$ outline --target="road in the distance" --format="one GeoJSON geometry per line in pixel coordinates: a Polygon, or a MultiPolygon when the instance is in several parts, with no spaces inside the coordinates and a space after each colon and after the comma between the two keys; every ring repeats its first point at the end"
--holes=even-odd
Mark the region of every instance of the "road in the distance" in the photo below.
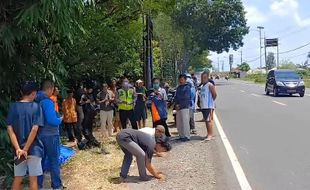
{"type": "Polygon", "coordinates": [[[297,97],[273,97],[264,95],[264,87],[250,83],[232,80],[228,81],[220,80],[217,84],[218,97],[217,104],[216,113],[235,152],[253,190],[310,190],[310,97],[308,94],[303,98],[297,97]]]}

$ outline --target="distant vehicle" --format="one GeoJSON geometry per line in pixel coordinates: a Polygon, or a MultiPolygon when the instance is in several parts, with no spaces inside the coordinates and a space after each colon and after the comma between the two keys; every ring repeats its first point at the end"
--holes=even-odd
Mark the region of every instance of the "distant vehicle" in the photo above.
{"type": "Polygon", "coordinates": [[[301,76],[299,75],[294,71],[290,70],[272,70],[268,73],[267,78],[265,90],[266,94],[268,95],[272,92],[275,97],[279,95],[280,94],[290,94],[288,95],[298,94],[301,96],[299,97],[304,97],[305,93],[305,86],[304,81],[303,81],[301,76]]]}
{"type": "Polygon", "coordinates": [[[220,79],[220,76],[218,75],[214,78],[218,80],[220,79]]]}
{"type": "Polygon", "coordinates": [[[225,78],[228,82],[229,79],[229,76],[225,76],[225,78]]]}

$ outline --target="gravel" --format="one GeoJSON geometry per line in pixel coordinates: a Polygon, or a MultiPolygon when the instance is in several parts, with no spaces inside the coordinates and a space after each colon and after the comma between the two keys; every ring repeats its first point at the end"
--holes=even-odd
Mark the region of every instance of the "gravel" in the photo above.
{"type": "MultiPolygon", "coordinates": [[[[151,181],[143,182],[136,181],[136,177],[132,177],[127,184],[128,188],[134,190],[208,190],[212,190],[216,188],[215,158],[212,154],[217,148],[216,140],[208,142],[202,142],[203,137],[206,136],[206,130],[204,122],[196,122],[197,134],[192,136],[191,141],[185,143],[177,142],[172,142],[173,149],[166,156],[161,158],[155,156],[152,161],[156,168],[167,176],[166,182],[160,182],[153,178],[151,181]]],[[[130,175],[133,176],[138,176],[138,173],[136,163],[133,163],[130,175]]],[[[176,128],[171,128],[172,133],[176,132],[176,128]]],[[[197,114],[197,120],[201,119],[200,114],[197,114]]]]}

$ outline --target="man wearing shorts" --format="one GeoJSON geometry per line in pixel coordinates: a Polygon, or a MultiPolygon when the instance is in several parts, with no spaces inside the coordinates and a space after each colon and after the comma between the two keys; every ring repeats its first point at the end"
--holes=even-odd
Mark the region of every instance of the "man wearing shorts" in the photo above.
{"type": "Polygon", "coordinates": [[[205,140],[208,141],[213,139],[214,137],[213,127],[212,123],[213,117],[213,111],[215,108],[215,100],[217,95],[216,92],[215,87],[209,80],[209,71],[206,71],[201,74],[201,78],[202,84],[200,92],[200,106],[203,116],[203,118],[206,123],[207,132],[208,134],[205,140]]]}
{"type": "Polygon", "coordinates": [[[10,108],[7,120],[7,130],[12,144],[15,150],[15,157],[14,172],[15,178],[12,187],[13,190],[18,190],[23,189],[22,184],[23,178],[27,173],[29,176],[29,180],[30,190],[38,190],[37,176],[43,175],[42,174],[41,160],[43,155],[43,144],[37,136],[38,131],[39,127],[43,125],[43,119],[41,107],[36,103],[34,102],[37,92],[37,85],[33,82],[25,82],[21,88],[22,96],[21,100],[12,104],[10,108]]]}

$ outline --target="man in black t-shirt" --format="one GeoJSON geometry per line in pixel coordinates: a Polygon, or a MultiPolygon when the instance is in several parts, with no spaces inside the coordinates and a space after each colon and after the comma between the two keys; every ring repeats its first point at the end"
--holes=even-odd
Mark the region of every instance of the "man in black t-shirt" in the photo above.
{"type": "MultiPolygon", "coordinates": [[[[142,181],[148,180],[148,175],[147,177],[146,168],[156,179],[164,180],[165,176],[154,167],[151,162],[156,145],[156,141],[149,135],[143,132],[137,130],[131,129],[123,129],[116,137],[117,141],[125,155],[124,156],[123,165],[122,163],[121,171],[120,175],[121,179],[126,179],[129,171],[130,166],[132,162],[132,158],[133,154],[136,157],[140,178],[142,181]]],[[[155,138],[159,138],[163,136],[165,132],[163,128],[159,128],[159,129],[155,131],[155,138]]]]}

